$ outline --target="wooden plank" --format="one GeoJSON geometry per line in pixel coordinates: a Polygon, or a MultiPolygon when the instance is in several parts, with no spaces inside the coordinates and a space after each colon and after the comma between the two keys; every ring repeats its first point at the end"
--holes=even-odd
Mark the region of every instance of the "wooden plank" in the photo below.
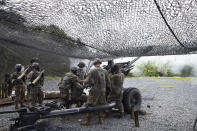
{"type": "MultiPolygon", "coordinates": [[[[56,99],[60,97],[60,91],[45,91],[44,94],[44,99],[56,99]]],[[[1,98],[0,101],[0,105],[13,104],[14,102],[13,98],[9,97],[7,98],[1,98]]]]}
{"type": "Polygon", "coordinates": [[[45,91],[44,94],[44,99],[55,99],[60,97],[60,91],[45,91]]]}
{"type": "Polygon", "coordinates": [[[7,97],[9,98],[4,98],[0,99],[0,105],[13,104],[14,102],[11,97],[7,97]]]}

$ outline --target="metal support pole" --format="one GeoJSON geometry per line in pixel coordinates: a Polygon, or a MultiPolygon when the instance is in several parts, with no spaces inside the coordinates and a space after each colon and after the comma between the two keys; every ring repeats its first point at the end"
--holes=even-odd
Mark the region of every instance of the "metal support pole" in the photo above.
{"type": "Polygon", "coordinates": [[[193,129],[194,130],[195,130],[197,122],[197,116],[194,122],[193,129]]]}

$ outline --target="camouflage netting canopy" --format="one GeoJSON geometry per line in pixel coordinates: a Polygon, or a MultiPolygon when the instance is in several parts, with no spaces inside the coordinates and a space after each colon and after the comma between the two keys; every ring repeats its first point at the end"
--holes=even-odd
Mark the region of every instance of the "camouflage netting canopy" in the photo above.
{"type": "Polygon", "coordinates": [[[27,54],[35,54],[35,51],[40,52],[45,52],[49,54],[53,54],[78,58],[82,58],[91,59],[96,57],[105,58],[111,58],[137,56],[170,55],[196,53],[197,47],[197,0],[1,0],[0,23],[0,45],[10,49],[20,54],[24,54],[24,49],[29,50],[27,54]]]}

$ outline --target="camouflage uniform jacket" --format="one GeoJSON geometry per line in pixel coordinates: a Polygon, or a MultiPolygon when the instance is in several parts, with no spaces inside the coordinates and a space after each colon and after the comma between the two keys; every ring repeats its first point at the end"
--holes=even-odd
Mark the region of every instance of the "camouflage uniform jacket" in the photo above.
{"type": "MultiPolygon", "coordinates": [[[[33,72],[35,71],[31,71],[29,74],[29,81],[32,82],[40,75],[40,72],[39,71],[33,72]]],[[[44,75],[43,75],[34,86],[37,87],[42,87],[44,84],[44,75]]]]}
{"type": "MultiPolygon", "coordinates": [[[[68,72],[62,80],[62,81],[59,85],[60,90],[63,90],[61,91],[65,90],[70,91],[68,92],[72,94],[72,97],[78,97],[83,93],[83,89],[81,85],[79,84],[82,82],[79,78],[79,77],[74,74],[70,72],[68,72]],[[82,93],[81,91],[82,89],[82,93]]],[[[66,94],[66,91],[65,92],[66,94]]]]}
{"type": "Polygon", "coordinates": [[[82,69],[84,68],[78,68],[77,72],[77,76],[82,80],[84,80],[86,76],[86,74],[84,70],[82,69]]]}
{"type": "Polygon", "coordinates": [[[111,90],[112,88],[109,98],[114,100],[117,99],[121,99],[122,95],[123,88],[123,84],[125,77],[125,75],[124,74],[120,72],[121,73],[113,74],[110,73],[109,78],[110,76],[111,86],[111,90]]]}
{"type": "Polygon", "coordinates": [[[88,100],[87,104],[89,105],[93,105],[93,106],[95,105],[106,104],[106,95],[105,97],[106,89],[108,88],[110,89],[111,88],[110,85],[110,81],[108,76],[108,72],[100,67],[96,67],[93,69],[91,69],[87,76],[87,77],[84,83],[85,85],[88,84],[89,84],[91,88],[90,87],[89,97],[88,95],[88,100]]]}
{"type": "Polygon", "coordinates": [[[26,77],[24,77],[20,80],[16,79],[23,73],[21,72],[13,72],[15,73],[11,74],[11,79],[12,83],[14,86],[19,85],[23,85],[25,83],[26,79],[26,77]]]}

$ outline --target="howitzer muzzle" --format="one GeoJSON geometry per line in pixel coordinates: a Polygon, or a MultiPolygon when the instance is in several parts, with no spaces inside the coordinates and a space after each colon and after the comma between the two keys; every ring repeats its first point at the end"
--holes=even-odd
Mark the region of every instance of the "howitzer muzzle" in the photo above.
{"type": "Polygon", "coordinates": [[[6,111],[0,112],[0,114],[15,113],[19,112],[17,113],[27,112],[27,109],[26,108],[22,108],[22,109],[10,111],[6,111]]]}

